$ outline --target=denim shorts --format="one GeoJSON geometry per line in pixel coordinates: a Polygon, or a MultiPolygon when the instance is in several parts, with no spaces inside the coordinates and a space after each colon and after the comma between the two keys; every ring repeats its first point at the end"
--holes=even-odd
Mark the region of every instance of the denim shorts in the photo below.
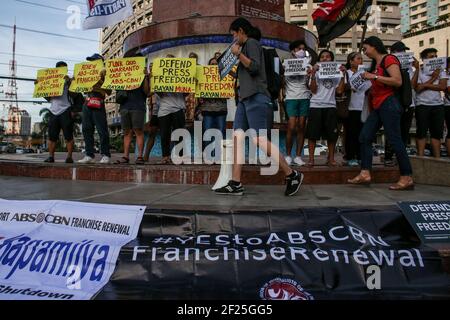
{"type": "Polygon", "coordinates": [[[271,98],[263,94],[258,93],[239,102],[237,108],[235,116],[234,125],[234,130],[240,130],[246,131],[249,129],[254,129],[257,133],[261,130],[269,130],[269,112],[273,112],[273,108],[271,98]]]}

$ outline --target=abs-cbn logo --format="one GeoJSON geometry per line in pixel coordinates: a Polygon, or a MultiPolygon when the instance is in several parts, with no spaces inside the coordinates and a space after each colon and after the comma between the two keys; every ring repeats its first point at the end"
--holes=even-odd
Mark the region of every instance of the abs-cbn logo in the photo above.
{"type": "Polygon", "coordinates": [[[43,223],[60,225],[64,225],[68,226],[70,222],[70,218],[48,214],[46,215],[45,213],[31,214],[22,213],[22,214],[17,213],[13,215],[13,217],[9,220],[12,221],[19,222],[40,223],[38,224],[43,223]]]}
{"type": "Polygon", "coordinates": [[[270,281],[263,286],[260,291],[260,295],[261,299],[266,300],[314,300],[313,296],[307,292],[294,280],[290,279],[285,279],[277,278],[270,281]]]}

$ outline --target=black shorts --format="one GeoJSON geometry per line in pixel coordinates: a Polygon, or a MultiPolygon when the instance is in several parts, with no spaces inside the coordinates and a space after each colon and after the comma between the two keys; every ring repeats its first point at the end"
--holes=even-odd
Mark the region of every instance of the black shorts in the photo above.
{"type": "Polygon", "coordinates": [[[159,119],[157,115],[152,115],[150,122],[150,127],[159,127],[159,119]]]}
{"type": "Polygon", "coordinates": [[[338,128],[337,130],[338,120],[337,112],[336,108],[312,108],[311,107],[306,130],[306,138],[313,140],[320,140],[321,138],[328,141],[332,143],[337,141],[338,137],[338,128]]]}
{"type": "Polygon", "coordinates": [[[449,140],[450,140],[450,106],[445,106],[445,121],[447,129],[447,135],[446,139],[449,140]]]}
{"type": "Polygon", "coordinates": [[[416,107],[416,117],[417,133],[416,135],[418,139],[423,139],[427,138],[427,134],[429,130],[432,139],[442,140],[443,136],[444,129],[445,113],[444,106],[425,106],[421,105],[416,107]]]}
{"type": "Polygon", "coordinates": [[[50,113],[49,123],[48,124],[48,128],[49,140],[56,143],[59,139],[60,132],[62,129],[64,137],[66,141],[72,141],[73,139],[74,124],[71,113],[70,109],[67,109],[65,112],[57,116],[50,113]]]}
{"type": "Polygon", "coordinates": [[[122,129],[125,130],[143,130],[144,128],[146,115],[146,111],[144,110],[134,110],[122,109],[121,111],[120,109],[121,121],[122,129]]]}

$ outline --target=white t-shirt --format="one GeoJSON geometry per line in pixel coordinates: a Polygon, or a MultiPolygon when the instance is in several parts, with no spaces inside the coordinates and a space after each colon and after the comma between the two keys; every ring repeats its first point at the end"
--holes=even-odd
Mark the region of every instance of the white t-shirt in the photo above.
{"type": "Polygon", "coordinates": [[[59,97],[55,97],[51,98],[50,103],[51,101],[51,105],[49,109],[52,114],[56,116],[60,115],[66,111],[67,109],[71,107],[70,100],[69,102],[68,93],[69,85],[66,81],[64,88],[63,95],[59,97]]]}
{"type": "Polygon", "coordinates": [[[317,85],[317,93],[312,95],[310,106],[312,108],[336,108],[336,89],[340,83],[341,79],[324,79],[322,80],[318,78],[316,79],[317,85]]]}
{"type": "MultiPolygon", "coordinates": [[[[366,98],[366,93],[370,88],[369,86],[366,90],[362,90],[356,91],[356,92],[352,90],[351,97],[349,105],[349,110],[352,111],[362,111],[364,106],[368,101],[366,98]]],[[[347,70],[348,75],[348,79],[351,79],[354,74],[355,73],[351,70],[347,70]]]]}
{"type": "MultiPolygon", "coordinates": [[[[442,96],[440,91],[425,90],[416,94],[416,105],[435,106],[443,105],[443,101],[442,96]]],[[[418,82],[420,84],[426,83],[431,77],[431,76],[424,74],[422,68],[419,73],[418,82]]],[[[449,79],[445,71],[442,71],[440,77],[432,84],[438,85],[441,79],[449,79]]]]}
{"type": "Polygon", "coordinates": [[[309,99],[311,98],[311,92],[307,86],[308,76],[285,76],[285,80],[286,100],[290,100],[309,99]]]}

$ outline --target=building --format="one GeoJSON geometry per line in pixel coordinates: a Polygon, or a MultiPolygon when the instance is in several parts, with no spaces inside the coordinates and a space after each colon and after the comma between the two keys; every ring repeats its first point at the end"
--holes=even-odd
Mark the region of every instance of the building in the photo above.
{"type": "Polygon", "coordinates": [[[8,114],[8,122],[6,130],[6,135],[19,136],[31,136],[31,117],[28,112],[24,110],[20,110],[19,108],[10,108],[8,114]]]}
{"type": "MultiPolygon", "coordinates": [[[[386,46],[389,47],[394,43],[401,39],[400,22],[400,12],[399,5],[401,0],[373,0],[373,3],[368,25],[367,37],[374,35],[382,39],[386,46]]],[[[313,23],[312,15],[322,1],[314,0],[286,0],[286,19],[287,21],[313,31],[317,34],[317,31],[313,23]]],[[[363,28],[366,19],[364,18],[345,34],[330,43],[330,49],[335,52],[339,61],[344,61],[349,53],[358,50],[360,42],[362,38],[363,28]]]]}
{"type": "Polygon", "coordinates": [[[415,53],[417,58],[422,50],[432,47],[438,49],[438,56],[449,56],[450,22],[450,0],[403,0],[400,6],[401,16],[401,31],[403,35],[403,41],[415,53]]]}

